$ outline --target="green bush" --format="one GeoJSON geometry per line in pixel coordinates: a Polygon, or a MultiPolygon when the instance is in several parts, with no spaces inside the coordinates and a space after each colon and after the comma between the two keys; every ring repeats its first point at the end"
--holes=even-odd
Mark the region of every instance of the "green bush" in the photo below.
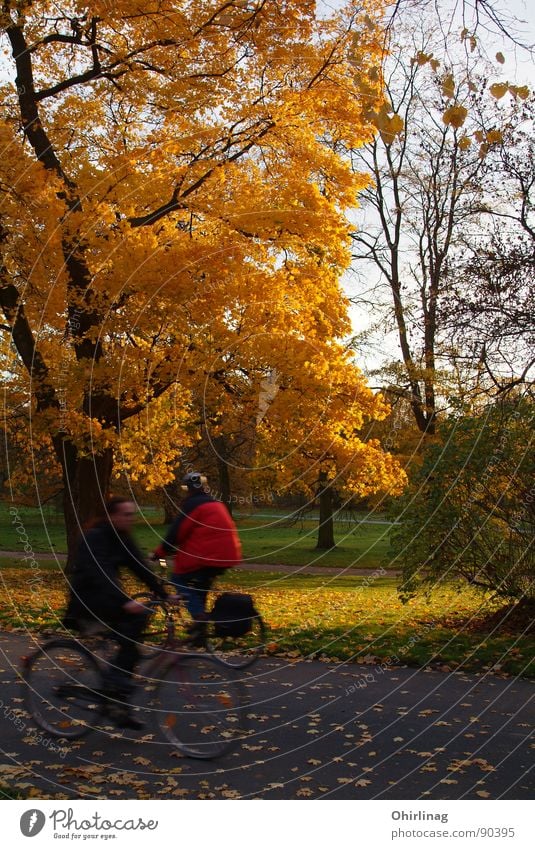
{"type": "Polygon", "coordinates": [[[408,598],[417,591],[447,580],[464,581],[508,599],[535,602],[535,567],[534,546],[535,517],[534,404],[526,398],[491,404],[479,415],[448,418],[440,427],[437,439],[427,447],[421,466],[415,470],[409,488],[394,507],[401,523],[393,527],[391,537],[392,555],[403,574],[402,595],[408,598]]]}

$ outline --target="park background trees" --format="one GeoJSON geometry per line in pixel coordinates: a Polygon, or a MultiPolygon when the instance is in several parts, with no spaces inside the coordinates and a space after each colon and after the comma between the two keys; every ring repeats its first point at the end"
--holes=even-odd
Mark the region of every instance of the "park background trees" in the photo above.
{"type": "MultiPolygon", "coordinates": [[[[338,281],[349,259],[346,213],[369,178],[352,172],[341,152],[371,138],[374,131],[368,109],[381,99],[380,67],[382,38],[375,6],[355,3],[329,17],[316,17],[314,3],[276,2],[130,3],[23,4],[14,0],[2,8],[6,77],[2,85],[2,198],[0,303],[20,368],[15,379],[25,381],[29,449],[41,440],[52,449],[61,472],[70,553],[79,529],[108,494],[118,457],[133,478],[150,464],[147,484],[162,483],[189,439],[200,400],[208,422],[232,415],[229,405],[214,410],[203,394],[205,383],[227,381],[228,387],[251,368],[245,343],[235,364],[233,344],[244,322],[252,329],[260,323],[268,348],[276,335],[336,338],[343,315],[338,281]]],[[[266,363],[255,347],[256,374],[266,373],[266,363]]],[[[245,383],[254,396],[256,378],[248,374],[245,383]]]]}
{"type": "MultiPolygon", "coordinates": [[[[254,492],[300,491],[321,504],[320,547],[334,544],[330,517],[334,490],[344,499],[398,493],[406,480],[401,466],[415,460],[415,472],[442,438],[448,416],[475,416],[507,391],[529,392],[531,383],[532,292],[525,278],[533,269],[532,179],[530,141],[533,104],[528,88],[501,77],[502,53],[485,56],[475,19],[458,31],[447,7],[436,9],[430,25],[422,14],[430,3],[351,3],[344,9],[318,13],[313,2],[138,3],[123,1],[111,9],[105,4],[6,4],[1,18],[6,46],[1,164],[0,289],[7,445],[20,462],[2,472],[12,490],[33,484],[40,502],[45,468],[52,492],[60,479],[71,552],[78,529],[108,494],[115,479],[124,487],[147,492],[167,484],[191,462],[212,468],[218,494],[231,505],[232,490],[244,482],[254,492]],[[358,268],[367,276],[370,258],[384,277],[389,298],[382,328],[395,327],[402,356],[387,351],[372,392],[358,367],[364,353],[360,339],[352,348],[348,301],[340,284],[351,258],[350,230],[358,268]],[[352,213],[359,195],[376,219],[357,219],[352,213]],[[410,409],[419,434],[406,419],[410,409]]],[[[379,290],[368,277],[365,284],[376,309],[379,290]]],[[[475,11],[492,12],[493,4],[476,2],[475,11]]]]}

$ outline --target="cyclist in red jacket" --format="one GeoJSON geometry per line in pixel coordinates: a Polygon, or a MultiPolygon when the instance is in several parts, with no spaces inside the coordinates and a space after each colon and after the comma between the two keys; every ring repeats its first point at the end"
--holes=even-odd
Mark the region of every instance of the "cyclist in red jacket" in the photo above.
{"type": "Polygon", "coordinates": [[[225,505],[211,496],[206,489],[206,478],[197,471],[186,475],[182,482],[187,494],[181,506],[179,514],[170,527],[164,540],[153,554],[153,559],[162,558],[174,552],[174,566],[172,580],[178,591],[184,598],[188,609],[196,624],[192,631],[192,637],[201,641],[205,631],[204,622],[206,618],[206,597],[216,577],[227,569],[241,563],[241,547],[236,527],[225,505]]]}

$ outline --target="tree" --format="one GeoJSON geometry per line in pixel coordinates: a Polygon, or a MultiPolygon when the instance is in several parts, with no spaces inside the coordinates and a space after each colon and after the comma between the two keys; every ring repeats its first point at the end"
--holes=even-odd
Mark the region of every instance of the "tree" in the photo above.
{"type": "MultiPolygon", "coordinates": [[[[478,233],[476,239],[465,239],[459,250],[454,250],[448,268],[449,298],[441,307],[441,319],[450,333],[453,341],[486,377],[490,390],[495,393],[517,392],[520,387],[529,387],[533,382],[535,327],[535,307],[533,283],[535,276],[535,175],[533,169],[535,146],[533,139],[534,100],[532,96],[522,104],[517,120],[504,130],[502,144],[489,153],[486,159],[482,183],[487,202],[487,228],[478,233]]],[[[499,89],[497,95],[505,96],[499,89]]]]}
{"type": "MultiPolygon", "coordinates": [[[[165,1],[61,2],[6,0],[1,14],[8,80],[2,84],[0,188],[3,202],[0,229],[0,305],[26,378],[33,441],[39,433],[50,442],[62,472],[69,553],[78,529],[109,491],[114,461],[122,453],[129,468],[138,475],[161,422],[150,412],[176,386],[176,406],[186,409],[196,388],[197,351],[192,350],[185,317],[232,311],[232,287],[245,289],[253,302],[256,289],[277,290],[288,300],[287,315],[294,319],[310,289],[322,290],[326,279],[337,278],[347,263],[347,228],[343,214],[366,179],[351,174],[339,151],[369,139],[374,129],[364,113],[379,95],[380,79],[362,95],[347,57],[349,46],[359,51],[364,76],[381,54],[372,2],[365,9],[358,2],[324,20],[315,16],[315,3],[299,0],[165,1]],[[323,266],[302,293],[296,288],[320,255],[323,266]]],[[[169,423],[162,463],[171,468],[185,438],[183,417],[169,423]]]]}
{"type": "Polygon", "coordinates": [[[389,410],[382,397],[369,389],[362,374],[352,361],[349,352],[338,344],[317,342],[313,353],[307,343],[301,346],[300,367],[285,381],[281,374],[280,389],[258,426],[258,440],[257,481],[270,491],[304,492],[310,498],[319,498],[320,512],[317,548],[328,549],[335,545],[332,516],[334,492],[347,500],[379,493],[400,494],[406,482],[406,476],[397,459],[390,453],[383,450],[378,440],[364,435],[369,423],[384,419],[389,410]],[[289,409],[292,415],[289,427],[289,409]]]}
{"type": "MultiPolygon", "coordinates": [[[[463,37],[468,41],[472,53],[479,44],[484,53],[485,47],[481,45],[481,34],[494,40],[498,38],[503,40],[505,44],[514,48],[518,47],[527,52],[532,52],[534,45],[526,41],[522,18],[518,19],[512,12],[492,0],[461,0],[461,4],[453,3],[448,5],[446,14],[453,18],[457,17],[462,24],[463,37]]],[[[393,26],[401,15],[410,12],[427,13],[430,9],[436,16],[439,11],[438,4],[433,0],[394,0],[389,7],[389,29],[393,26]]],[[[527,0],[524,0],[525,14],[528,10],[527,0]]],[[[444,28],[449,32],[453,27],[450,19],[450,26],[444,28]]]]}
{"type": "Polygon", "coordinates": [[[428,446],[422,467],[411,475],[411,484],[396,506],[396,513],[401,521],[393,530],[391,540],[394,559],[402,568],[402,591],[405,596],[450,581],[466,582],[504,598],[533,604],[535,600],[535,561],[533,544],[535,527],[535,517],[533,484],[535,468],[533,399],[511,397],[507,400],[496,401],[478,415],[451,417],[441,425],[438,440],[428,446]]]}
{"type": "MultiPolygon", "coordinates": [[[[354,235],[356,270],[365,280],[366,291],[372,289],[375,300],[380,299],[388,316],[387,327],[394,327],[401,355],[402,378],[397,390],[409,400],[418,429],[426,435],[433,435],[440,409],[447,409],[452,362],[455,358],[451,329],[444,319],[444,306],[452,293],[451,256],[471,239],[475,245],[489,207],[483,185],[487,157],[505,144],[502,128],[521,120],[521,104],[529,94],[527,88],[504,85],[505,102],[499,105],[492,85],[489,90],[480,59],[458,57],[442,43],[442,33],[425,21],[409,33],[406,26],[394,32],[390,58],[386,62],[385,104],[375,117],[380,132],[374,140],[352,154],[356,169],[370,168],[374,181],[362,194],[362,212],[356,219],[358,227],[354,235]],[[370,284],[370,276],[379,282],[370,284]]],[[[354,300],[364,305],[370,294],[354,300]]]]}

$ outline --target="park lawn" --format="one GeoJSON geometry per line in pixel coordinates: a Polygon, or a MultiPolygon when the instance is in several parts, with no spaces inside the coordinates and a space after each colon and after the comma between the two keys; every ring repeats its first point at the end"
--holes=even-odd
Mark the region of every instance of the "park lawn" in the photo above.
{"type": "Polygon", "coordinates": [[[369,524],[364,523],[354,526],[345,524],[335,525],[336,548],[326,551],[316,549],[318,523],[309,521],[289,527],[276,523],[250,519],[241,520],[238,524],[245,562],[299,566],[306,565],[339,568],[364,568],[373,570],[382,567],[388,569],[389,525],[369,524]]]}
{"type": "MultiPolygon", "coordinates": [[[[245,562],[288,565],[319,565],[341,569],[350,567],[372,569],[380,567],[388,568],[389,525],[363,523],[355,526],[342,523],[335,525],[336,548],[326,552],[316,550],[317,522],[307,521],[289,527],[275,519],[258,517],[237,520],[245,562]]],[[[21,551],[27,538],[33,552],[66,552],[66,542],[62,516],[55,511],[46,508],[41,511],[35,508],[17,507],[17,513],[11,512],[8,505],[0,503],[0,548],[5,551],[21,551]],[[23,526],[26,535],[21,546],[20,530],[23,526]]],[[[158,518],[152,510],[139,517],[134,534],[142,550],[148,553],[154,550],[165,534],[167,528],[158,522],[158,518]]]]}
{"type": "MultiPolygon", "coordinates": [[[[508,631],[504,625],[491,631],[484,624],[484,617],[500,607],[469,588],[459,592],[452,587],[435,592],[430,598],[420,597],[404,605],[399,600],[394,579],[390,577],[331,578],[327,576],[285,575],[278,573],[231,572],[219,585],[221,589],[246,590],[254,595],[257,606],[269,627],[267,652],[289,658],[312,658],[329,661],[348,660],[377,668],[383,665],[434,666],[445,670],[486,671],[534,677],[535,636],[508,631]]],[[[0,629],[52,630],[58,627],[65,596],[65,579],[55,564],[43,562],[28,577],[28,568],[19,564],[13,565],[4,559],[0,562],[4,600],[0,612],[0,629]]]]}

